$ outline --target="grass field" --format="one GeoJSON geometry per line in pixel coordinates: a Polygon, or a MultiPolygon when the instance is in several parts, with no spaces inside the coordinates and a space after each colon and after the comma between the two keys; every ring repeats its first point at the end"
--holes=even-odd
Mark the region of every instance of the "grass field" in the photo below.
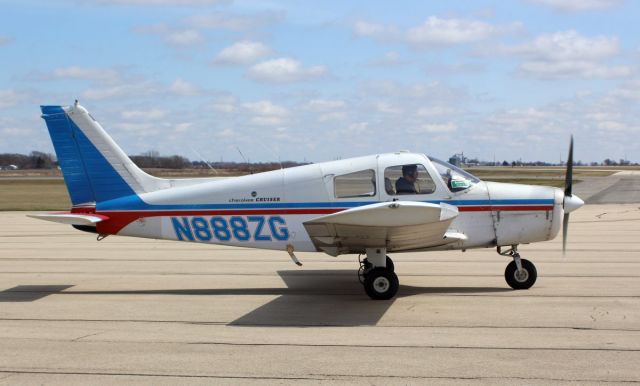
{"type": "Polygon", "coordinates": [[[71,207],[67,191],[65,186],[63,180],[33,180],[24,178],[22,179],[0,179],[0,210],[6,211],[11,210],[39,211],[60,210],[67,210],[71,207]]]}

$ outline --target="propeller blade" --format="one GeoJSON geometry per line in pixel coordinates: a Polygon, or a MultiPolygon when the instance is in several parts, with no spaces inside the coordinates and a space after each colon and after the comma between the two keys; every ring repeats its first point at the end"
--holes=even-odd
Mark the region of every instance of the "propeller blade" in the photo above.
{"type": "Polygon", "coordinates": [[[571,136],[570,143],[569,152],[567,161],[567,165],[565,177],[565,196],[572,196],[572,188],[573,166],[573,136],[571,136]]]}
{"type": "Polygon", "coordinates": [[[566,253],[567,238],[568,230],[569,218],[569,214],[565,212],[563,219],[563,245],[563,255],[567,254],[566,253]]]}

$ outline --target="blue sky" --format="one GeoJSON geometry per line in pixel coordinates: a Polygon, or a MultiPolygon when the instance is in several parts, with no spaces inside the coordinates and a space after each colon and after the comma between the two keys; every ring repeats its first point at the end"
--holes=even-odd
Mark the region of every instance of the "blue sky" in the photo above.
{"type": "Polygon", "coordinates": [[[484,159],[513,159],[555,161],[566,156],[569,134],[575,134],[577,160],[600,161],[606,158],[640,160],[640,82],[638,62],[640,55],[640,2],[619,0],[446,1],[338,1],[148,0],[41,1],[7,0],[0,15],[0,152],[53,151],[37,106],[41,104],[71,104],[76,97],[130,155],[158,149],[162,154],[180,154],[196,160],[198,153],[211,160],[241,160],[238,148],[253,161],[283,160],[318,161],[406,149],[445,158],[459,151],[484,159]]]}

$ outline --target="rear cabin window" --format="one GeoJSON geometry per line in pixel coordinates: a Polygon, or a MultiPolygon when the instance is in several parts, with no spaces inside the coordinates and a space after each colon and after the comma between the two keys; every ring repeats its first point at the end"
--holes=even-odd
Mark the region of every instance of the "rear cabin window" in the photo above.
{"type": "Polygon", "coordinates": [[[334,192],[336,198],[363,197],[368,197],[375,196],[376,192],[375,179],[375,171],[370,169],[337,176],[334,179],[334,192]]]}
{"type": "Polygon", "coordinates": [[[405,164],[386,168],[384,173],[385,189],[388,195],[429,194],[434,192],[436,187],[434,182],[423,165],[419,164],[405,164]]]}

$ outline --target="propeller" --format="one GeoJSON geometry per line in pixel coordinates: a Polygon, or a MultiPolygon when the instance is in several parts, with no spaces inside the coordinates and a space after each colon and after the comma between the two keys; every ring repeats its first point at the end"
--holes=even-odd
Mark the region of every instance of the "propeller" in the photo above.
{"type": "Polygon", "coordinates": [[[584,205],[584,201],[572,194],[573,176],[573,136],[571,136],[565,176],[565,185],[563,205],[564,212],[563,223],[563,256],[566,252],[566,248],[569,220],[569,214],[573,211],[584,205]]]}

